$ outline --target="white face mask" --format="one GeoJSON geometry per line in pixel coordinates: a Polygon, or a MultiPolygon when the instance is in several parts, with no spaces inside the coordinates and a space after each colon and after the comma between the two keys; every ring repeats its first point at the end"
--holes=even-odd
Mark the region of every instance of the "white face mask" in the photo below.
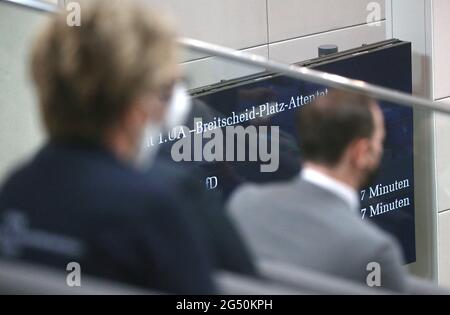
{"type": "Polygon", "coordinates": [[[145,171],[151,168],[152,165],[159,150],[160,145],[159,141],[161,133],[168,133],[174,128],[184,123],[192,107],[191,99],[186,87],[182,83],[178,83],[173,87],[172,95],[169,101],[167,110],[162,121],[158,123],[153,121],[148,123],[144,130],[135,163],[136,167],[140,170],[145,171]]]}

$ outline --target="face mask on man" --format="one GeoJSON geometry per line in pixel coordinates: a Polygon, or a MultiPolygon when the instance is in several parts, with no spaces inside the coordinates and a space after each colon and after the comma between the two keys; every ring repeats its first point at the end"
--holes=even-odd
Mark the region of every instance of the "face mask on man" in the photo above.
{"type": "Polygon", "coordinates": [[[158,122],[151,121],[147,125],[144,130],[138,150],[138,152],[135,163],[136,168],[143,171],[148,170],[152,165],[156,157],[160,147],[159,140],[161,134],[169,132],[174,128],[184,123],[192,107],[192,104],[190,96],[185,85],[181,83],[177,83],[172,90],[172,94],[167,105],[168,107],[166,112],[162,121],[158,122]]]}

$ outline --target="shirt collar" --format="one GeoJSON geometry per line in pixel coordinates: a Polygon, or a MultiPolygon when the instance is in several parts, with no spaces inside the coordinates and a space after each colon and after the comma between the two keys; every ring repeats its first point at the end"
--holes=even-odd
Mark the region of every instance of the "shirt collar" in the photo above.
{"type": "Polygon", "coordinates": [[[303,180],[320,187],[336,195],[349,205],[352,211],[357,211],[359,205],[359,201],[358,194],[355,189],[321,172],[315,170],[311,168],[306,167],[302,170],[301,177],[303,180]]]}

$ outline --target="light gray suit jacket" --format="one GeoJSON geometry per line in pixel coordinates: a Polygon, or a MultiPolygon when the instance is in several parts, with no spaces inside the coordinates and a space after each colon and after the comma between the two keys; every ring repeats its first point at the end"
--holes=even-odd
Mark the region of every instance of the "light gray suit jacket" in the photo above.
{"type": "Polygon", "coordinates": [[[391,237],[374,225],[362,219],[346,202],[333,193],[299,178],[289,182],[265,185],[246,185],[241,188],[231,197],[228,207],[232,216],[257,258],[275,259],[359,282],[366,286],[366,279],[373,269],[367,270],[368,264],[374,262],[381,266],[381,288],[402,292],[405,290],[406,274],[398,245],[391,237]]]}

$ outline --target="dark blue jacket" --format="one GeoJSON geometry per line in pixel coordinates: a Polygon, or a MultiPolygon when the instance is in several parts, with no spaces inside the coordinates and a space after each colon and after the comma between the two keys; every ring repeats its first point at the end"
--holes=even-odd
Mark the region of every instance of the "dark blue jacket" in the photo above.
{"type": "Polygon", "coordinates": [[[216,292],[211,278],[212,271],[218,268],[247,273],[254,273],[251,260],[241,240],[223,214],[212,212],[206,207],[215,207],[194,180],[186,173],[159,160],[149,173],[140,173],[116,159],[105,150],[89,144],[50,144],[44,147],[29,163],[13,173],[0,189],[0,256],[48,265],[64,271],[68,262],[79,262],[83,273],[93,275],[167,292],[190,294],[216,292]]]}

